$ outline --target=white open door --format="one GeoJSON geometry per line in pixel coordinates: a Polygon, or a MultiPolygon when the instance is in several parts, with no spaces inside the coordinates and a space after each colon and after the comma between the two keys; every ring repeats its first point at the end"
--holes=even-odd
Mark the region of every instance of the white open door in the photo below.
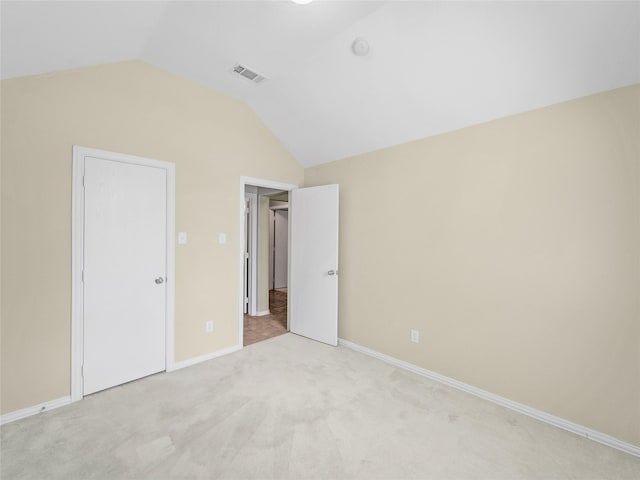
{"type": "Polygon", "coordinates": [[[293,190],[290,193],[289,219],[290,229],[289,321],[290,332],[325,343],[336,346],[338,336],[337,327],[338,305],[338,231],[339,185],[327,185],[293,190]]]}
{"type": "Polygon", "coordinates": [[[165,169],[124,163],[107,159],[86,157],[84,168],[84,263],[83,267],[84,287],[84,358],[83,371],[85,395],[165,370],[165,335],[167,251],[167,174],[165,169]]]}

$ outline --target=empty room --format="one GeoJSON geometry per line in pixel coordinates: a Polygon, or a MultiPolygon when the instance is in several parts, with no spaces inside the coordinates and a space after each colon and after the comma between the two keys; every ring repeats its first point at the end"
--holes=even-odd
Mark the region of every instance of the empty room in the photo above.
{"type": "Polygon", "coordinates": [[[315,0],[247,1],[1,1],[0,172],[1,179],[0,477],[9,479],[640,479],[640,1],[347,1],[315,0]]]}

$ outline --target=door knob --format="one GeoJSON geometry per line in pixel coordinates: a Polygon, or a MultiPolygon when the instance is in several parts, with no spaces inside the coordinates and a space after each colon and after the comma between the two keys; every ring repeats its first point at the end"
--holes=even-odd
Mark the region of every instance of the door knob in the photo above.
{"type": "Polygon", "coordinates": [[[158,284],[158,285],[163,283],[164,282],[164,278],[162,277],[158,277],[155,279],[155,283],[158,284]]]}
{"type": "Polygon", "coordinates": [[[337,270],[330,270],[327,272],[329,276],[337,275],[337,270]]]}

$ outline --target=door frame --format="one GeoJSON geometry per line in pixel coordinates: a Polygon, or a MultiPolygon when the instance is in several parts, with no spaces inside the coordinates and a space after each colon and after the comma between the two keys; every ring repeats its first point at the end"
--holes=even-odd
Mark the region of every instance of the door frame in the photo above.
{"type": "Polygon", "coordinates": [[[253,192],[245,192],[245,199],[249,199],[249,207],[248,220],[249,230],[244,232],[246,242],[248,233],[248,244],[249,264],[248,275],[249,279],[247,292],[248,300],[248,306],[247,310],[249,315],[255,316],[257,313],[257,272],[258,226],[258,217],[257,213],[258,207],[258,201],[257,203],[258,194],[253,192]]]}
{"type": "MultiPolygon", "coordinates": [[[[245,190],[246,186],[252,186],[287,191],[289,192],[300,187],[297,185],[250,177],[240,176],[239,203],[239,273],[238,308],[239,315],[238,320],[238,329],[239,335],[238,348],[244,348],[244,297],[243,293],[244,271],[244,229],[245,190]]],[[[255,275],[256,281],[256,293],[257,291],[257,275],[255,275]]],[[[290,229],[289,231],[289,241],[290,239],[290,229]]],[[[256,236],[256,245],[257,243],[257,234],[256,236]]],[[[257,244],[255,249],[257,252],[257,244]]]]}
{"type": "Polygon", "coordinates": [[[274,223],[275,219],[275,210],[286,209],[288,210],[288,205],[274,206],[269,206],[269,237],[270,235],[269,242],[269,290],[273,289],[274,283],[274,275],[273,277],[274,269],[274,255],[273,248],[274,238],[273,234],[275,233],[274,223]]]}
{"type": "Polygon", "coordinates": [[[164,169],[166,173],[166,206],[167,210],[166,233],[166,260],[165,341],[165,364],[166,371],[172,370],[175,362],[174,351],[175,271],[175,163],[73,145],[72,193],[72,205],[71,286],[72,294],[71,317],[71,403],[83,399],[83,380],[82,373],[84,346],[83,326],[84,314],[82,277],[84,260],[84,187],[83,182],[85,157],[94,157],[123,163],[164,169]]]}
{"type": "MultiPolygon", "coordinates": [[[[274,221],[273,223],[273,227],[270,224],[270,232],[272,227],[273,229],[273,238],[269,240],[273,241],[273,248],[270,248],[269,254],[270,256],[269,261],[270,265],[270,269],[272,274],[269,285],[275,289],[275,217],[276,211],[280,211],[285,210],[288,212],[289,208],[288,204],[284,205],[269,207],[270,212],[273,216],[274,221]]],[[[289,258],[288,251],[289,249],[287,244],[287,285],[288,283],[288,264],[289,258]]],[[[287,316],[287,325],[289,320],[287,316]]],[[[287,223],[288,226],[288,220],[287,223]]]]}

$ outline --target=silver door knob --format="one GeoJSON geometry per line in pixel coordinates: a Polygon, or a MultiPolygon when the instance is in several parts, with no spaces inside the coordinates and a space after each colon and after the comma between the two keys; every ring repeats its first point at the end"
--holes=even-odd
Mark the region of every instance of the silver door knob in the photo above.
{"type": "Polygon", "coordinates": [[[164,278],[162,277],[158,277],[155,279],[155,283],[158,284],[158,285],[163,283],[164,282],[164,278]]]}
{"type": "Polygon", "coordinates": [[[327,272],[329,276],[337,275],[337,271],[335,270],[330,270],[327,272]]]}

